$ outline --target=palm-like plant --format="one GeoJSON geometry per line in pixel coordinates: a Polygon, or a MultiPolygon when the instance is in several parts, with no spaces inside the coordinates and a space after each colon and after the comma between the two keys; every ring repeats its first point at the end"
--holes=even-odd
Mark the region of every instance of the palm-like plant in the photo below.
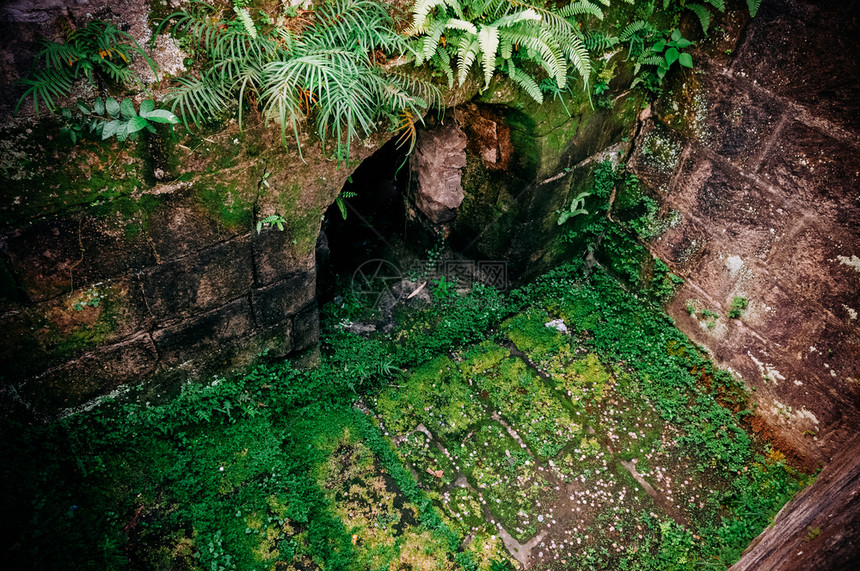
{"type": "Polygon", "coordinates": [[[34,66],[41,61],[43,69],[35,69],[30,75],[18,82],[28,87],[14,109],[15,114],[28,96],[33,98],[35,110],[38,116],[40,99],[49,111],[53,112],[58,108],[54,98],[68,97],[75,81],[83,75],[92,85],[97,80],[94,74],[98,73],[120,84],[135,82],[142,85],[142,81],[128,65],[136,55],[143,56],[155,75],[158,71],[155,62],[147,56],[132,36],[108,22],[94,21],[82,28],[68,30],[64,42],[41,41],[43,48],[36,56],[34,66]]]}
{"type": "Polygon", "coordinates": [[[503,71],[538,102],[542,102],[543,96],[536,79],[521,67],[523,62],[531,61],[543,68],[559,89],[565,89],[569,70],[574,69],[587,85],[591,67],[583,36],[575,18],[590,15],[602,20],[603,13],[599,6],[586,0],[577,0],[555,12],[515,0],[418,0],[413,9],[413,23],[408,33],[418,38],[415,48],[417,65],[431,60],[444,70],[452,86],[454,81],[454,74],[450,64],[452,57],[456,59],[458,84],[463,84],[476,61],[481,61],[485,90],[497,69],[503,71]]]}
{"type": "Polygon", "coordinates": [[[292,129],[298,147],[300,123],[310,115],[314,118],[317,135],[324,145],[330,138],[349,156],[350,143],[357,135],[373,133],[380,118],[408,112],[414,117],[422,117],[429,107],[440,105],[441,95],[435,87],[410,76],[383,68],[375,54],[401,55],[408,49],[405,40],[394,32],[390,18],[380,4],[365,0],[334,0],[315,9],[312,25],[305,26],[298,32],[274,25],[266,34],[250,28],[248,12],[226,24],[213,16],[212,8],[204,5],[198,11],[173,14],[173,34],[185,35],[206,54],[206,66],[199,76],[180,78],[180,85],[169,94],[168,99],[178,115],[197,124],[231,111],[237,102],[240,125],[244,103],[259,104],[265,118],[279,122],[284,143],[288,127],[292,129]]]}

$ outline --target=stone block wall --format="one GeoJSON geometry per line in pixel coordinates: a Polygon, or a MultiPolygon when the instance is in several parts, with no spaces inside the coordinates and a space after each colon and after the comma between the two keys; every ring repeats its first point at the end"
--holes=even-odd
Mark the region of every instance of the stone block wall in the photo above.
{"type": "MultiPolygon", "coordinates": [[[[60,38],[64,25],[82,26],[94,19],[108,20],[147,46],[155,21],[177,7],[142,0],[54,2],[7,2],[0,11],[0,53],[6,57],[0,63],[0,226],[0,296],[5,304],[0,312],[0,408],[22,407],[36,414],[52,416],[127,385],[147,385],[153,398],[164,396],[184,381],[239,371],[262,358],[296,357],[312,363],[319,335],[316,295],[315,247],[323,214],[356,166],[386,141],[387,132],[353,144],[348,165],[326,154],[312,137],[302,134],[303,158],[282,142],[277,126],[266,126],[258,115],[248,114],[244,131],[231,119],[205,129],[167,128],[128,142],[82,140],[76,146],[58,133],[62,123],[56,115],[37,114],[28,102],[15,117],[11,112],[24,89],[14,82],[28,72],[40,38],[60,38]],[[282,217],[283,231],[256,223],[275,213],[282,217]]],[[[141,61],[134,67],[148,85],[148,92],[119,91],[115,86],[79,86],[73,95],[90,101],[97,96],[131,97],[137,104],[148,96],[157,101],[170,83],[163,78],[184,72],[182,53],[170,37],[158,36],[153,54],[163,76],[158,81],[141,61]]]]}
{"type": "Polygon", "coordinates": [[[7,304],[0,326],[3,330],[4,388],[36,411],[49,414],[72,407],[125,384],[138,384],[172,371],[190,379],[241,368],[257,360],[263,352],[276,359],[315,347],[317,340],[314,257],[312,248],[297,260],[290,234],[267,227],[259,234],[249,226],[231,237],[211,219],[192,209],[196,217],[176,203],[192,204],[192,187],[176,190],[171,199],[155,209],[148,225],[129,241],[110,221],[86,212],[60,213],[0,237],[5,270],[12,278],[12,288],[5,288],[7,304]]]}
{"type": "Polygon", "coordinates": [[[722,23],[728,34],[709,38],[695,60],[705,73],[685,72],[670,87],[676,95],[658,103],[642,125],[631,166],[660,202],[668,230],[648,245],[651,251],[687,280],[667,309],[681,329],[751,387],[758,407],[752,427],[773,438],[780,448],[811,467],[828,462],[860,428],[860,132],[860,66],[857,59],[860,13],[856,3],[765,0],[757,17],[749,22],[740,12],[722,23]],[[727,316],[734,297],[747,298],[749,306],[737,320],[727,316]],[[716,321],[701,317],[702,309],[721,315],[716,321]],[[728,37],[742,37],[735,45],[728,37]]]}

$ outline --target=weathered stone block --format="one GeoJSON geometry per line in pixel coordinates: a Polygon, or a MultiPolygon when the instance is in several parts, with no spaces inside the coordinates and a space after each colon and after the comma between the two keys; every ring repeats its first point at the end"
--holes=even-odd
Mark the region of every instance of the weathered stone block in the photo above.
{"type": "Polygon", "coordinates": [[[681,269],[685,273],[695,273],[702,257],[706,255],[711,238],[700,222],[688,216],[681,215],[681,220],[676,224],[670,227],[662,234],[650,242],[649,248],[653,254],[670,264],[681,269]]]}
{"type": "Polygon", "coordinates": [[[860,49],[860,30],[857,23],[857,6],[844,13],[845,6],[838,9],[842,14],[838,19],[851,30],[846,33],[833,33],[831,29],[814,27],[808,22],[777,11],[765,12],[751,21],[747,38],[739,52],[738,59],[733,67],[734,74],[752,79],[763,87],[814,111],[818,115],[856,133],[860,132],[860,61],[855,57],[838,57],[842,54],[856,54],[860,49]],[[854,20],[849,16],[852,9],[854,20]]]}
{"type": "Polygon", "coordinates": [[[293,351],[292,332],[292,321],[288,318],[284,322],[266,329],[258,330],[256,334],[256,338],[252,347],[254,352],[245,352],[255,360],[259,357],[267,361],[275,361],[280,360],[286,357],[293,351]]]}
{"type": "Polygon", "coordinates": [[[18,282],[29,300],[35,302],[47,300],[78,287],[125,274],[130,270],[154,264],[155,258],[143,235],[129,236],[111,226],[108,220],[87,216],[76,219],[64,218],[38,223],[7,235],[0,245],[9,257],[11,270],[18,278],[18,282]]]}
{"type": "Polygon", "coordinates": [[[702,140],[711,149],[740,168],[747,168],[753,166],[772,135],[786,107],[777,100],[759,93],[753,93],[734,82],[718,76],[713,76],[706,82],[707,100],[707,113],[702,140]]]}
{"type": "Polygon", "coordinates": [[[283,322],[289,317],[296,313],[315,298],[315,277],[312,273],[298,275],[272,286],[266,288],[254,290],[252,294],[252,303],[257,324],[261,327],[270,327],[283,322]]]}
{"type": "Polygon", "coordinates": [[[7,381],[21,379],[39,373],[68,359],[82,354],[100,345],[111,343],[135,333],[145,326],[148,316],[137,284],[128,280],[110,283],[105,283],[73,292],[59,298],[24,308],[0,319],[0,328],[7,333],[0,345],[0,357],[7,365],[3,376],[7,381]]]}
{"type": "Polygon", "coordinates": [[[466,135],[467,143],[467,153],[480,158],[485,169],[492,170],[507,170],[514,150],[511,142],[510,129],[504,122],[504,118],[496,112],[492,106],[468,104],[454,109],[454,116],[466,135]]]}
{"type": "Polygon", "coordinates": [[[315,263],[315,257],[313,248],[308,252],[303,252],[293,243],[289,233],[275,229],[265,228],[262,232],[253,236],[252,241],[256,279],[256,286],[262,287],[274,284],[288,278],[297,273],[314,271],[315,263]]]}
{"type": "Polygon", "coordinates": [[[467,191],[453,224],[451,240],[458,248],[474,255],[476,250],[483,255],[493,257],[504,256],[514,235],[513,226],[516,222],[528,183],[509,172],[490,169],[486,168],[483,161],[476,155],[467,154],[467,166],[463,171],[462,185],[467,191]]]}
{"type": "Polygon", "coordinates": [[[160,265],[141,274],[141,281],[148,306],[159,323],[166,323],[215,308],[249,291],[253,282],[253,269],[251,261],[251,244],[246,236],[204,250],[199,253],[160,265]]]}
{"type": "Polygon", "coordinates": [[[823,470],[813,485],[802,492],[779,512],[775,520],[751,545],[740,561],[731,567],[731,571],[752,571],[764,569],[849,569],[857,566],[858,548],[856,539],[860,534],[860,436],[854,434],[845,439],[846,443],[830,465],[823,470]]]}
{"type": "Polygon", "coordinates": [[[784,102],[716,70],[707,69],[705,74],[682,74],[673,78],[672,91],[678,93],[676,97],[660,99],[655,104],[655,112],[661,121],[685,137],[697,141],[741,169],[747,169],[755,167],[786,110],[784,102]]]}
{"type": "Polygon", "coordinates": [[[793,122],[785,128],[781,137],[776,141],[761,167],[761,177],[781,188],[789,202],[810,215],[828,219],[846,228],[860,228],[860,171],[857,167],[857,158],[860,153],[860,148],[852,144],[830,136],[821,131],[798,122],[793,122]]]}
{"type": "Polygon", "coordinates": [[[416,206],[434,223],[438,224],[451,221],[464,198],[464,191],[461,184],[462,170],[466,165],[466,136],[457,123],[451,123],[446,125],[439,125],[431,129],[422,131],[418,135],[415,149],[410,158],[410,166],[417,182],[414,200],[416,206]]]}
{"type": "Polygon", "coordinates": [[[683,137],[659,121],[647,120],[641,128],[637,146],[629,164],[640,179],[653,189],[663,195],[668,194],[673,176],[681,161],[686,142],[683,137]]]}
{"type": "Polygon", "coordinates": [[[148,226],[153,246],[158,254],[160,261],[169,261],[203,249],[234,236],[235,232],[230,231],[204,211],[194,196],[187,191],[178,191],[177,193],[164,198],[150,216],[148,226]]]}
{"type": "MultiPolygon", "coordinates": [[[[756,182],[717,157],[713,157],[705,150],[699,150],[683,167],[683,177],[667,199],[667,204],[701,221],[712,237],[719,239],[732,227],[737,233],[750,229],[767,229],[774,228],[775,236],[786,223],[787,213],[783,207],[782,198],[774,194],[770,189],[759,186],[756,182]]],[[[731,241],[738,241],[735,236],[731,241]]]]}
{"type": "Polygon", "coordinates": [[[846,324],[851,323],[857,326],[860,309],[860,236],[846,229],[837,229],[806,222],[776,242],[767,262],[770,270],[782,288],[791,294],[820,305],[846,324]]]}
{"type": "Polygon", "coordinates": [[[293,350],[299,352],[315,346],[319,343],[319,312],[315,302],[293,318],[292,336],[293,340],[293,350]]]}
{"type": "Polygon", "coordinates": [[[55,413],[62,409],[77,406],[97,396],[102,395],[122,385],[138,382],[154,371],[158,360],[158,355],[149,335],[143,334],[114,345],[105,347],[29,381],[19,391],[38,411],[48,414],[55,413]]]}
{"type": "Polygon", "coordinates": [[[252,345],[255,326],[249,300],[245,297],[204,314],[190,318],[178,324],[153,333],[153,339],[161,358],[161,364],[167,368],[180,368],[195,375],[207,372],[224,371],[243,363],[237,362],[237,356],[247,347],[252,345]]]}

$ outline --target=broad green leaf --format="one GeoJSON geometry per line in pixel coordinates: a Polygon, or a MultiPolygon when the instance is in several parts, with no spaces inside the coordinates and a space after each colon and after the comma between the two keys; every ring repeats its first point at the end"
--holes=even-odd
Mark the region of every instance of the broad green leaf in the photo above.
{"type": "Polygon", "coordinates": [[[128,136],[127,127],[128,127],[127,123],[119,122],[120,124],[116,131],[116,137],[118,141],[122,142],[126,140],[128,136]]]}
{"type": "Polygon", "coordinates": [[[105,107],[108,114],[111,118],[117,118],[120,112],[120,106],[116,99],[112,98],[108,98],[105,103],[105,107]]]}
{"type": "Polygon", "coordinates": [[[676,29],[672,31],[671,38],[673,41],[677,41],[681,39],[682,37],[680,30],[676,29]]]}
{"type": "Polygon", "coordinates": [[[91,111],[89,107],[85,104],[81,102],[77,102],[77,106],[80,111],[86,115],[92,114],[91,113],[91,111]]]}
{"type": "Polygon", "coordinates": [[[94,102],[94,113],[98,115],[104,115],[105,111],[105,105],[104,101],[101,97],[97,97],[94,102]]]}
{"type": "Polygon", "coordinates": [[[137,116],[132,99],[127,98],[122,101],[121,106],[121,113],[124,119],[129,120],[132,118],[137,116]]]}
{"type": "Polygon", "coordinates": [[[674,62],[678,60],[680,55],[679,51],[675,48],[671,48],[666,51],[665,58],[667,67],[671,66],[674,62]]]}
{"type": "Polygon", "coordinates": [[[690,46],[694,43],[684,38],[682,38],[674,43],[680,49],[682,49],[690,46]]]}
{"type": "Polygon", "coordinates": [[[682,66],[690,68],[694,67],[693,66],[693,60],[691,55],[687,53],[682,53],[679,58],[679,62],[682,66]]]}
{"type": "Polygon", "coordinates": [[[179,119],[171,112],[166,110],[159,109],[151,112],[146,116],[147,120],[156,123],[166,123],[175,124],[179,123],[179,119]]]}
{"type": "Polygon", "coordinates": [[[137,116],[130,119],[127,123],[127,133],[130,134],[135,133],[145,128],[148,123],[147,119],[143,117],[137,116]]]}
{"type": "Polygon", "coordinates": [[[140,105],[139,115],[142,117],[147,117],[148,113],[154,110],[154,105],[153,100],[147,99],[142,101],[140,105]]]}
{"type": "Polygon", "coordinates": [[[652,48],[653,52],[657,52],[657,53],[661,52],[665,49],[666,45],[666,42],[662,41],[658,41],[660,42],[655,43],[653,47],[652,48]]]}
{"type": "Polygon", "coordinates": [[[122,124],[122,122],[118,120],[113,120],[106,123],[102,130],[102,140],[106,140],[110,137],[115,135],[122,124]]]}
{"type": "Polygon", "coordinates": [[[147,123],[146,128],[148,132],[152,133],[156,133],[156,129],[155,128],[151,123],[147,123]]]}

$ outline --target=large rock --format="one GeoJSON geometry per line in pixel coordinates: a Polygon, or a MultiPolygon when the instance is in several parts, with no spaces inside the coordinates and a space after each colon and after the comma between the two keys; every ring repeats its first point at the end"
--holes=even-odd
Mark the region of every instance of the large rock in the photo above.
{"type": "Polygon", "coordinates": [[[419,133],[415,149],[410,159],[411,167],[415,175],[416,187],[414,198],[415,205],[436,225],[452,220],[464,197],[464,191],[461,183],[462,170],[466,165],[466,136],[456,122],[449,122],[419,133]]]}

